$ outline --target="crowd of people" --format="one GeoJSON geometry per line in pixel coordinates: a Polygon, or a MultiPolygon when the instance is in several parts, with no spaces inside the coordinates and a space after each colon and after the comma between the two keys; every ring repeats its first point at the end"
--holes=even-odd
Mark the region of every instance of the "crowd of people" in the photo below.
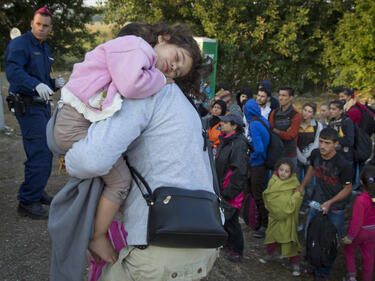
{"type": "MultiPolygon", "coordinates": [[[[105,261],[100,280],[165,280],[170,277],[182,280],[194,280],[206,277],[218,254],[218,249],[160,247],[148,243],[147,230],[149,209],[139,190],[131,187],[133,179],[123,155],[141,173],[153,191],[159,186],[172,186],[189,190],[203,190],[214,193],[215,174],[218,180],[222,199],[227,202],[224,225],[228,238],[222,250],[231,262],[241,262],[245,243],[240,220],[245,194],[250,193],[254,199],[259,215],[259,225],[252,236],[263,240],[266,245],[265,255],[259,261],[266,264],[274,258],[276,250],[291,262],[293,276],[301,275],[300,259],[301,247],[297,231],[305,228],[305,238],[309,235],[315,217],[324,214],[332,224],[345,245],[345,256],[347,263],[347,280],[356,280],[355,249],[360,247],[363,258],[362,272],[363,280],[370,281],[372,277],[375,241],[375,168],[356,157],[356,135],[359,129],[371,136],[374,113],[366,106],[355,101],[353,91],[344,88],[338,99],[320,105],[321,121],[316,120],[317,104],[310,102],[304,104],[300,112],[293,104],[295,92],[290,86],[279,87],[277,99],[272,94],[272,86],[269,80],[259,81],[255,99],[250,88],[243,89],[234,96],[226,85],[220,86],[213,100],[195,107],[194,101],[200,97],[199,85],[212,71],[213,61],[204,57],[188,29],[181,25],[134,23],[126,25],[115,38],[88,52],[82,62],[76,64],[66,85],[63,78],[50,77],[52,58],[50,49],[45,41],[52,28],[52,14],[45,6],[34,13],[30,31],[9,42],[5,56],[5,71],[10,85],[8,102],[20,125],[26,157],[25,178],[18,192],[18,213],[36,219],[50,219],[49,226],[59,223],[62,192],[53,199],[44,190],[51,172],[52,151],[64,154],[67,171],[70,175],[90,184],[90,179],[100,177],[104,188],[96,203],[91,206],[93,224],[82,228],[83,236],[75,237],[99,264],[105,261]],[[118,252],[105,235],[118,211],[123,214],[127,245],[118,252]],[[353,186],[361,191],[353,205],[353,214],[347,234],[343,229],[346,210],[350,205],[353,186]],[[51,116],[50,97],[61,88],[61,99],[53,117],[53,126],[46,128],[51,116]],[[202,137],[202,127],[207,132],[214,159],[210,158],[205,145],[207,140],[202,137]],[[307,214],[306,222],[299,222],[300,217],[307,214]],[[282,149],[274,150],[276,143],[282,144],[282,149]],[[41,205],[51,205],[50,213],[41,205]],[[91,239],[80,240],[84,236],[91,239]],[[318,204],[313,208],[311,202],[318,204]]],[[[51,280],[77,280],[65,277],[73,273],[79,277],[83,271],[83,266],[72,265],[73,259],[65,258],[66,248],[71,256],[81,256],[78,247],[52,248],[51,280]]],[[[315,280],[325,280],[331,271],[334,259],[330,263],[314,267],[315,280]]],[[[54,245],[65,245],[60,233],[55,233],[49,228],[54,245]]],[[[75,212],[78,218],[84,214],[75,212]]]]}
{"type": "MultiPolygon", "coordinates": [[[[369,165],[375,160],[356,161],[355,152],[355,126],[361,127],[363,111],[374,117],[374,112],[367,106],[355,101],[353,91],[345,88],[338,95],[337,100],[323,102],[320,106],[320,121],[316,118],[318,106],[315,102],[307,102],[303,104],[300,111],[293,105],[294,91],[291,87],[283,86],[278,89],[278,99],[273,98],[271,91],[271,84],[268,80],[258,83],[257,95],[253,97],[249,89],[239,91],[233,103],[240,106],[241,110],[230,111],[232,101],[228,96],[229,88],[221,88],[216,94],[208,114],[203,117],[212,147],[216,153],[215,159],[217,172],[222,188],[222,197],[237,209],[232,218],[227,220],[225,225],[230,237],[223,249],[229,261],[238,262],[242,261],[244,241],[239,224],[239,214],[249,210],[243,210],[242,204],[246,193],[250,193],[254,200],[258,211],[259,225],[252,235],[257,238],[263,238],[266,245],[266,255],[259,260],[263,264],[273,260],[276,248],[282,257],[290,259],[293,276],[299,276],[301,272],[300,260],[301,250],[298,232],[304,230],[304,238],[308,240],[310,222],[320,214],[326,215],[345,245],[345,256],[347,264],[347,273],[346,280],[356,280],[356,268],[354,260],[355,247],[360,246],[363,261],[362,268],[363,280],[372,281],[375,240],[375,203],[374,166],[369,165]],[[267,162],[269,156],[272,137],[281,139],[285,149],[278,161],[271,166],[267,162]],[[346,210],[350,208],[352,192],[354,196],[360,194],[354,202],[352,219],[346,236],[343,228],[345,219],[346,210]],[[245,155],[246,144],[234,145],[234,139],[242,139],[243,135],[247,138],[249,152],[245,155]],[[228,130],[228,126],[232,126],[233,130],[228,130]],[[225,157],[221,154],[225,148],[225,157]]],[[[309,268],[315,276],[315,280],[327,280],[333,265],[334,259],[324,266],[309,268]]],[[[373,131],[362,129],[371,137],[373,131]]]]}

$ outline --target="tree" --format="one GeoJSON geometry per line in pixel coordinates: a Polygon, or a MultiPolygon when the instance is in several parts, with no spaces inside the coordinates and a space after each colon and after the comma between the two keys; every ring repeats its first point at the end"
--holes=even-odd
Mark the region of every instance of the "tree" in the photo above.
{"type": "Polygon", "coordinates": [[[322,54],[324,47],[322,38],[334,32],[337,23],[345,12],[352,7],[352,0],[308,0],[268,0],[258,1],[236,0],[108,0],[105,7],[106,11],[105,21],[115,24],[118,29],[128,21],[136,21],[157,22],[162,21],[171,23],[178,22],[184,22],[192,28],[194,35],[215,38],[219,43],[219,49],[217,73],[217,81],[225,83],[237,88],[251,85],[263,79],[270,79],[276,87],[282,84],[288,84],[301,91],[322,89],[328,81],[328,73],[322,62],[322,54]]]}
{"type": "Polygon", "coordinates": [[[332,78],[330,85],[335,86],[339,86],[343,85],[347,87],[352,87],[361,90],[365,93],[369,93],[375,90],[375,2],[370,0],[356,0],[355,10],[346,12],[344,16],[340,21],[332,37],[325,41],[326,47],[323,55],[325,64],[330,71],[332,78]]]}
{"type": "Polygon", "coordinates": [[[83,0],[62,0],[58,1],[46,0],[3,0],[0,6],[0,32],[1,38],[6,39],[0,41],[0,55],[3,59],[5,48],[10,39],[9,34],[11,28],[16,27],[20,29],[23,34],[30,29],[30,21],[32,20],[35,10],[47,4],[48,8],[53,14],[53,30],[48,40],[50,46],[55,60],[54,67],[63,65],[67,59],[72,57],[82,61],[84,53],[87,49],[92,47],[94,43],[94,34],[89,33],[85,25],[86,23],[90,22],[92,16],[96,13],[95,9],[83,6],[83,0]]]}

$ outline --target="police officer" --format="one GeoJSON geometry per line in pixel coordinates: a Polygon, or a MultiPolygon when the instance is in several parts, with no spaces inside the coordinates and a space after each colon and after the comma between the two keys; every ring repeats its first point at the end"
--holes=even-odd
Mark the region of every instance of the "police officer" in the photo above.
{"type": "Polygon", "coordinates": [[[64,78],[52,79],[50,76],[51,66],[53,59],[51,55],[50,48],[45,41],[52,28],[52,15],[45,5],[44,7],[36,11],[31,22],[31,30],[24,34],[10,41],[6,49],[5,58],[5,72],[10,85],[9,92],[18,96],[20,100],[17,106],[21,104],[22,111],[16,110],[15,114],[20,126],[23,138],[24,147],[27,158],[25,164],[24,181],[20,187],[18,197],[19,202],[18,209],[18,213],[36,219],[48,219],[48,211],[42,207],[42,204],[49,205],[52,199],[44,190],[51,172],[52,162],[52,154],[47,146],[46,137],[46,125],[51,115],[51,110],[49,100],[50,96],[57,90],[64,85],[64,78]]]}

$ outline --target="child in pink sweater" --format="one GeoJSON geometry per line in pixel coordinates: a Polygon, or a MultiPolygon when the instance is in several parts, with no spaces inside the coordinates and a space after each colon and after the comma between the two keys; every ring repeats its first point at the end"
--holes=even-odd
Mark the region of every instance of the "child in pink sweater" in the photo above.
{"type": "Polygon", "coordinates": [[[356,281],[356,276],[355,253],[357,247],[359,247],[362,255],[362,281],[371,281],[374,267],[375,232],[375,166],[367,165],[362,170],[360,176],[360,181],[365,191],[359,195],[354,202],[352,216],[349,227],[348,234],[343,239],[344,245],[345,243],[344,253],[346,261],[347,273],[346,281],[356,281]]]}
{"type": "MultiPolygon", "coordinates": [[[[123,28],[117,38],[100,45],[93,50],[87,53],[83,62],[75,64],[68,82],[62,90],[58,113],[54,130],[55,143],[64,151],[69,150],[73,144],[86,136],[91,123],[109,118],[121,108],[123,98],[142,99],[157,93],[165,84],[175,82],[186,93],[190,90],[199,89],[200,81],[211,72],[212,66],[209,59],[203,60],[199,47],[189,31],[184,26],[177,26],[171,27],[164,24],[157,24],[131,23],[123,28]]],[[[124,159],[120,158],[114,165],[107,175],[102,176],[105,186],[97,207],[95,221],[94,234],[88,246],[89,250],[107,262],[115,262],[119,256],[106,238],[107,231],[114,217],[127,196],[130,188],[131,176],[124,159]]]]}

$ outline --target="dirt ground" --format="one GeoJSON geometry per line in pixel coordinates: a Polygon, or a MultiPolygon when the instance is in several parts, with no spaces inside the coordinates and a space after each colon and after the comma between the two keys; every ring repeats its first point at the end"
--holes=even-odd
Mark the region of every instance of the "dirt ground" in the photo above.
{"type": "MultiPolygon", "coordinates": [[[[16,118],[7,110],[4,102],[5,122],[8,128],[0,132],[0,196],[1,200],[0,209],[1,224],[0,229],[0,281],[44,281],[49,279],[50,247],[50,240],[47,230],[47,221],[38,221],[18,216],[16,211],[18,202],[16,198],[18,189],[23,180],[23,163],[26,159],[22,143],[22,139],[16,118]]],[[[308,273],[304,273],[299,277],[292,277],[288,265],[280,261],[262,264],[257,260],[265,254],[265,247],[262,239],[252,238],[253,231],[247,226],[243,224],[243,230],[245,242],[244,260],[240,263],[234,264],[220,256],[205,281],[226,281],[249,280],[255,281],[276,280],[282,281],[291,280],[314,280],[308,273]]],[[[54,158],[53,170],[46,189],[49,194],[54,195],[62,188],[67,180],[67,176],[58,176],[58,161],[54,158]]],[[[340,251],[329,280],[340,281],[345,274],[345,264],[341,247],[340,251]]],[[[3,88],[2,86],[3,101],[5,100],[7,85],[2,75],[3,88]]]]}

